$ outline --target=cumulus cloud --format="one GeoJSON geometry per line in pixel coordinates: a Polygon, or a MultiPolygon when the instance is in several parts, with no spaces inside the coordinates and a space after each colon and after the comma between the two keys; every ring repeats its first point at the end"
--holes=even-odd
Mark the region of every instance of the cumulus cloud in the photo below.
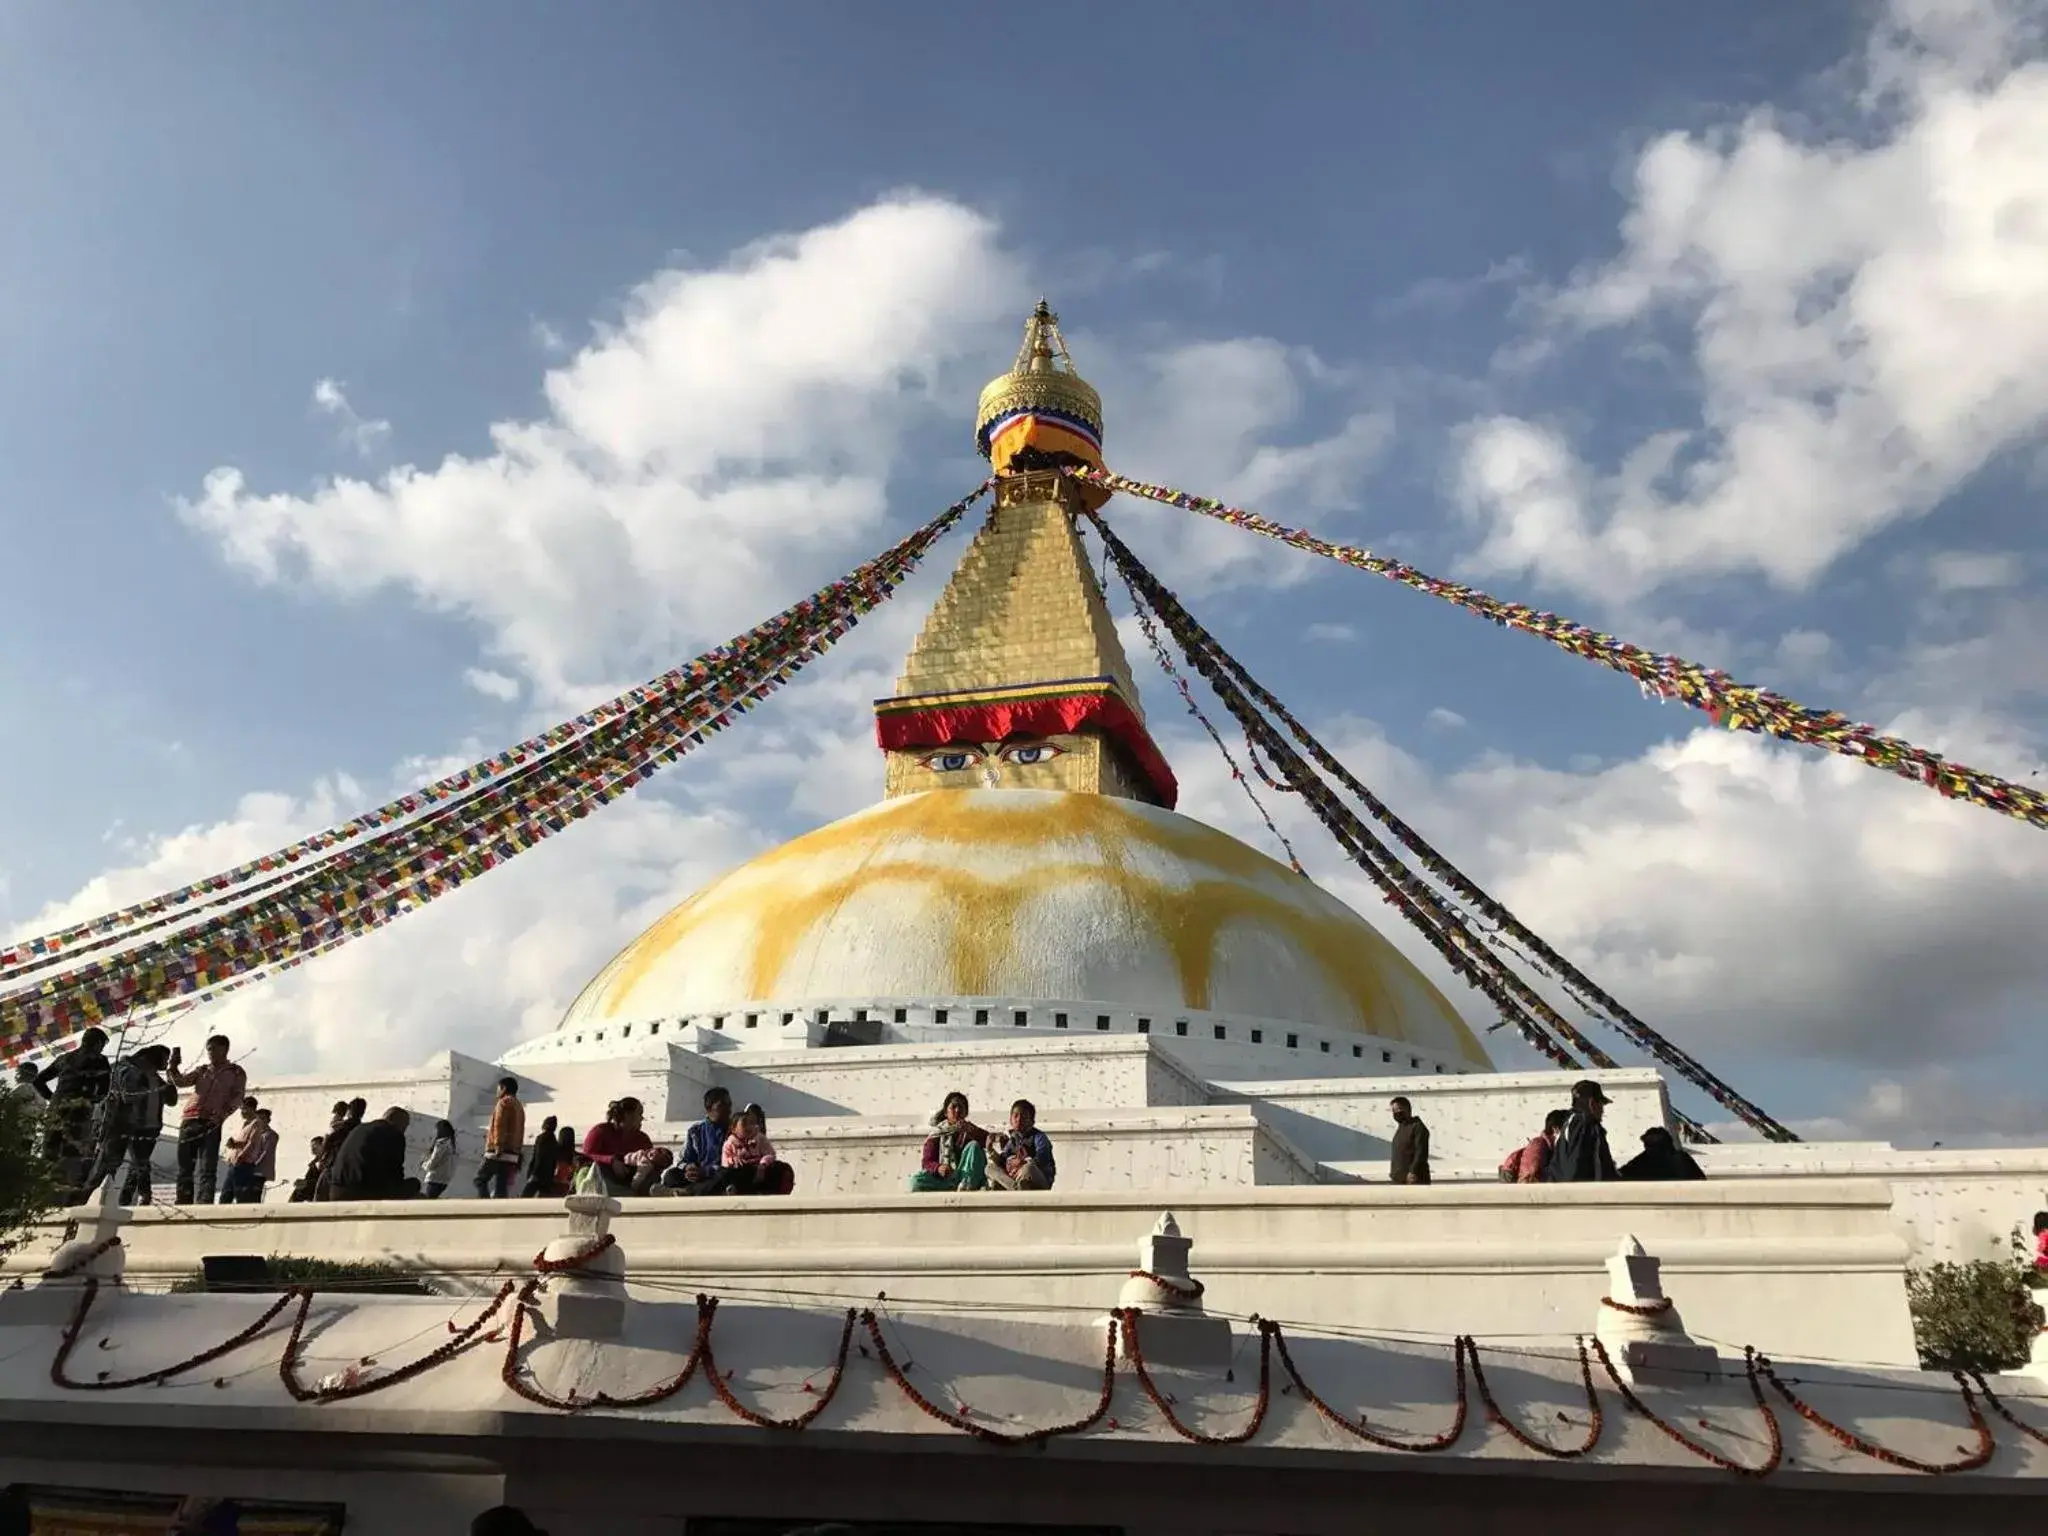
{"type": "MultiPolygon", "coordinates": [[[[1706,726],[1626,759],[1559,770],[1492,753],[1441,776],[1365,722],[1339,720],[1317,727],[1327,743],[1412,826],[1621,1001],[1712,1066],[1736,1054],[1807,1061],[1918,1082],[1932,1067],[1996,1055],[2025,1027],[2024,1000],[2048,987],[2036,915],[2048,898],[2048,838],[2014,822],[1837,758],[1706,726]]],[[[1388,932],[1482,1028],[1493,1021],[1488,1008],[1400,923],[1291,795],[1266,800],[1313,876],[1388,932]]],[[[1272,837],[1215,756],[1189,740],[1172,743],[1186,810],[1272,852],[1272,837]]],[[[1969,1117],[1954,1097],[1921,1104],[1951,1130],[1969,1117]]],[[[1772,1109],[1769,1083],[1736,1083],[1772,1109]]],[[[1995,751],[1996,742],[1940,743],[1995,751]]]]}
{"type": "MultiPolygon", "coordinates": [[[[487,1056],[552,1027],[577,990],[630,938],[681,897],[761,846],[760,834],[728,812],[683,809],[645,793],[630,796],[473,883],[312,963],[219,998],[173,1024],[171,1040],[221,1031],[249,1045],[240,1054],[260,1074],[412,1066],[451,1047],[487,1056]]],[[[126,861],[33,916],[23,931],[41,932],[100,913],[260,854],[350,815],[383,793],[339,776],[298,795],[262,792],[244,796],[229,819],[140,842],[126,861]]]]}
{"type": "Polygon", "coordinates": [[[361,455],[367,457],[380,451],[389,437],[392,425],[386,420],[364,417],[355,410],[340,383],[332,378],[323,378],[315,382],[311,400],[316,411],[332,420],[342,441],[361,455]]]}
{"type": "MultiPolygon", "coordinates": [[[[1305,349],[1262,336],[1170,345],[1132,355],[1104,343],[1099,366],[1084,354],[1083,368],[1117,406],[1107,425],[1105,455],[1111,466],[1136,478],[1163,482],[1272,515],[1339,526],[1361,506],[1364,486],[1383,459],[1394,435],[1392,412],[1363,398],[1363,382],[1305,349]]],[[[1167,581],[1198,593],[1236,584],[1300,581],[1312,572],[1312,563],[1280,546],[1198,516],[1127,497],[1115,504],[1120,526],[1135,533],[1149,563],[1167,581]]]]}
{"type": "MultiPolygon", "coordinates": [[[[490,454],[395,467],[375,479],[337,478],[309,495],[262,492],[232,465],[216,469],[181,513],[253,577],[348,597],[391,586],[481,629],[497,675],[522,679],[539,700],[584,699],[621,678],[634,680],[741,628],[895,537],[884,495],[921,428],[959,419],[986,376],[1009,359],[1025,294],[1024,263],[986,216],[940,197],[888,198],[830,224],[751,245],[720,264],[664,271],[638,287],[617,320],[544,375],[545,416],[494,424],[490,454]]],[[[1142,474],[1181,471],[1203,486],[1280,507],[1349,504],[1387,439],[1384,417],[1343,407],[1346,380],[1308,353],[1259,336],[1212,341],[1076,342],[1082,367],[1114,401],[1114,461],[1142,474]]],[[[1258,579],[1276,557],[1242,536],[1172,513],[1180,525],[1162,570],[1207,584],[1258,579]]],[[[330,379],[320,396],[341,417],[347,399],[330,379]]]]}
{"type": "Polygon", "coordinates": [[[473,690],[487,697],[503,702],[512,702],[519,697],[521,690],[518,680],[491,669],[472,667],[464,670],[463,681],[473,690]]]}
{"type": "Polygon", "coordinates": [[[988,219],[948,201],[909,196],[882,201],[835,223],[749,247],[717,267],[664,271],[636,289],[619,320],[545,376],[546,416],[494,424],[490,454],[396,467],[374,481],[340,478],[305,497],[254,490],[236,468],[218,468],[182,512],[242,568],[266,582],[296,578],[321,591],[350,597],[390,585],[481,627],[495,656],[554,698],[604,677],[646,671],[742,628],[880,543],[885,489],[905,433],[943,400],[971,397],[970,370],[1001,349],[993,322],[1012,317],[1023,281],[988,219]]]}
{"type": "Polygon", "coordinates": [[[2037,441],[2048,423],[2048,155],[2048,74],[2038,7],[1983,0],[1896,0],[1861,57],[1838,77],[1845,132],[1830,135],[1765,108],[1711,131],[1663,134],[1634,159],[1619,252],[1581,271],[1543,302],[1538,350],[1553,356],[1594,333],[1653,350],[1678,333],[1677,371],[1697,388],[1700,418],[1648,435],[1603,467],[1591,462],[1556,423],[1498,414],[1470,425],[1454,480],[1460,505],[1482,534],[1472,565],[1624,598],[1681,577],[1753,571],[1797,589],[1878,531],[1926,512],[2004,453],[2037,441]]]}

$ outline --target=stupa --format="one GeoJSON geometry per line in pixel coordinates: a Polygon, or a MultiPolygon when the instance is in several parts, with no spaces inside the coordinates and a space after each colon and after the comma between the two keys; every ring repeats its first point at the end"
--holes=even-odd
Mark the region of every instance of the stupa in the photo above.
{"type": "Polygon", "coordinates": [[[2048,1154],[1904,1154],[1868,1142],[1712,1146],[1705,1182],[1502,1185],[1494,1168],[1586,1074],[1603,1084],[1615,1149],[1676,1121],[1657,1070],[1498,1071],[1453,1002],[1373,925],[1296,868],[1175,810],[1176,794],[1079,528],[1099,503],[1103,410],[1041,302],[1014,365],[981,394],[975,437],[995,472],[993,505],[875,713],[880,801],[742,864],[661,917],[590,980],[554,1030],[489,1061],[447,1052],[408,1072],[255,1082],[290,1155],[349,1096],[411,1109],[414,1156],[435,1118],[454,1122],[465,1157],[440,1201],[286,1203],[282,1182],[257,1206],[73,1210],[0,1266],[0,1481],[36,1482],[37,1518],[56,1530],[163,1529],[181,1492],[254,1497],[265,1530],[455,1532],[500,1497],[531,1506],[549,1527],[782,1536],[818,1519],[838,1529],[1351,1531],[1361,1499],[1408,1520],[1560,1531],[1641,1507],[1656,1487],[1712,1475],[1732,1489],[1689,1504],[1700,1530],[1800,1529],[1825,1516],[1924,1528],[1926,1508],[1860,1491],[1904,1473],[1988,1469],[1939,1505],[1962,1522],[2009,1519],[2044,1480],[2048,1403],[2029,1382],[2001,1376],[1995,1433],[1976,1387],[1917,1370],[1904,1278],[1909,1257],[1973,1257],[2048,1185],[2048,1154]],[[631,1093],[658,1143],[678,1144],[710,1088],[764,1108],[795,1192],[748,1198],[465,1199],[496,1080],[510,1072],[537,1117],[586,1128],[631,1093]],[[964,1091],[987,1124],[1028,1098],[1059,1154],[1049,1191],[909,1193],[932,1111],[964,1091]],[[157,1294],[281,1258],[401,1265],[436,1296],[157,1294]],[[1431,1127],[1435,1184],[1388,1185],[1389,1098],[1402,1095],[1431,1127]],[[1788,1380],[1742,1347],[1805,1363],[1788,1380]],[[1417,1452],[1441,1471],[1484,1476],[1403,1476],[1417,1452]]]}

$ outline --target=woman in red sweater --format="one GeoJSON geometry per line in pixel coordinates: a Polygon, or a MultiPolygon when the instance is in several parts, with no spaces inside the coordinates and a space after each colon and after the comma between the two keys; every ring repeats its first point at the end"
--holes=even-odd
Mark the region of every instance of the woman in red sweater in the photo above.
{"type": "Polygon", "coordinates": [[[582,1149],[583,1160],[596,1170],[605,1192],[615,1195],[646,1195],[673,1160],[667,1149],[655,1148],[641,1127],[645,1111],[639,1099],[627,1096],[608,1105],[606,1120],[586,1133],[582,1149]]]}

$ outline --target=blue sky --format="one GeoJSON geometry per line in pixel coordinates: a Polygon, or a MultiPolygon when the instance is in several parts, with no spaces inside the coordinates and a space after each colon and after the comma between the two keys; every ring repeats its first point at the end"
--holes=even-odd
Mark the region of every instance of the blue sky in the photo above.
{"type": "MultiPolygon", "coordinates": [[[[428,762],[501,743],[576,701],[657,670],[877,548],[972,483],[972,391],[1007,361],[1022,312],[1045,291],[1108,402],[1110,462],[1351,538],[1902,729],[2018,777],[2040,764],[2039,504],[2048,383],[2048,170],[2010,145],[2042,141],[2040,5],[1298,6],[1038,6],[1027,36],[959,7],[355,6],[333,11],[22,4],[0,24],[0,481],[0,708],[25,731],[0,762],[0,922],[15,930],[184,879],[357,807],[428,762]],[[734,551],[720,588],[691,585],[700,539],[734,551]]],[[[1710,734],[1611,675],[1385,585],[1127,508],[1131,537],[1269,682],[1349,743],[1411,817],[1628,999],[1777,1113],[1889,1135],[2044,1132],[2038,1097],[2006,1087],[2042,1065],[2022,1029],[2047,977],[2023,913],[2048,890],[2040,835],[1793,752],[1710,734]]],[[[622,937],[725,861],[865,801],[879,776],[860,708],[914,624],[929,583],[774,712],[628,809],[436,911],[236,1007],[294,1065],[492,1045],[542,1026],[622,937]]],[[[1253,828],[1191,738],[1172,738],[1196,814],[1253,828]]],[[[1310,868],[1351,895],[1331,852],[1310,868]]]]}

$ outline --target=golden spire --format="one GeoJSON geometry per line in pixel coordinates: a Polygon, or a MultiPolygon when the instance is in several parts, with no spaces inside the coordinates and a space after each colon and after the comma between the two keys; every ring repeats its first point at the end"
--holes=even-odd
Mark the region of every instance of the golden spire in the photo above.
{"type": "Polygon", "coordinates": [[[1100,395],[1077,372],[1059,327],[1058,318],[1042,298],[1025,323],[1023,341],[1011,370],[991,381],[982,391],[976,417],[976,445],[998,474],[1006,473],[1021,453],[1026,459],[1017,468],[1051,467],[1062,457],[1100,466],[1103,417],[1100,395]]]}
{"type": "Polygon", "coordinates": [[[1076,371],[1051,308],[1042,299],[1027,321],[1016,365],[981,392],[976,439],[998,477],[995,507],[921,629],[891,698],[876,701],[878,741],[888,755],[887,794],[902,795],[938,788],[1030,788],[1106,794],[1172,806],[1178,786],[1146,727],[1125,653],[1074,523],[1108,494],[1058,472],[1078,462],[1100,467],[1101,401],[1076,371]]]}

